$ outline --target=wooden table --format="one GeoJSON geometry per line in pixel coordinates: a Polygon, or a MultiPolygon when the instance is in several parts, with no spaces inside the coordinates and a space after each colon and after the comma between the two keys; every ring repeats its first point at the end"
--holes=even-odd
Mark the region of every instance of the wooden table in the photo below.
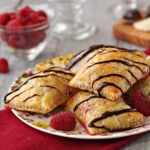
{"type": "MultiPolygon", "coordinates": [[[[59,40],[54,38],[49,41],[47,46],[43,52],[35,60],[30,62],[24,61],[15,57],[6,51],[4,48],[0,47],[0,57],[4,57],[8,59],[10,68],[9,73],[5,74],[0,74],[0,100],[2,101],[3,97],[4,97],[13,81],[23,72],[41,62],[56,56],[64,55],[69,53],[76,52],[83,49],[95,44],[102,44],[111,45],[128,48],[131,49],[135,49],[144,50],[144,48],[143,47],[139,47],[125,42],[115,39],[112,34],[112,26],[118,21],[112,14],[109,10],[110,6],[111,6],[117,3],[122,0],[89,0],[85,6],[85,12],[84,19],[89,22],[94,24],[98,27],[97,28],[96,34],[89,38],[84,40],[78,41],[64,40],[66,41],[59,40]]],[[[141,138],[123,148],[123,150],[138,150],[136,149],[145,150],[149,150],[150,148],[150,135],[149,133],[147,134],[141,138]]],[[[150,1],[148,0],[138,0],[144,6],[150,5],[150,1]]],[[[7,6],[7,1],[1,1],[0,4],[1,9],[2,7],[7,6]]],[[[2,103],[0,101],[0,109],[3,109],[2,103]]],[[[15,0],[10,1],[14,4],[15,0]]],[[[38,2],[39,0],[35,1],[38,2]]]]}

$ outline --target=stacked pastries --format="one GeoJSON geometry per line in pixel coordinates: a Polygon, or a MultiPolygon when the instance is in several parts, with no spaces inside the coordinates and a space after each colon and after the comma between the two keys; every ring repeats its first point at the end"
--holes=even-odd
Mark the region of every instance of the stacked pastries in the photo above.
{"type": "Polygon", "coordinates": [[[128,92],[128,90],[132,88],[135,83],[141,79],[146,77],[149,73],[150,69],[150,61],[144,53],[139,51],[130,51],[125,49],[109,46],[97,45],[90,48],[77,54],[70,62],[66,68],[73,71],[76,75],[72,78],[69,84],[71,86],[77,88],[81,90],[68,100],[66,104],[66,110],[73,112],[83,125],[89,134],[102,134],[106,132],[114,131],[118,131],[135,127],[139,126],[144,120],[144,116],[139,112],[135,109],[128,105],[126,101],[123,99],[123,95],[128,92]]]}
{"type": "MultiPolygon", "coordinates": [[[[134,108],[133,108],[125,101],[123,97],[125,93],[129,92],[131,95],[133,91],[132,88],[139,87],[138,82],[145,79],[149,81],[148,75],[150,71],[150,60],[148,60],[146,55],[142,52],[134,50],[130,51],[126,49],[109,46],[99,45],[91,46],[91,47],[76,54],[69,62],[66,68],[52,66],[39,72],[35,74],[29,78],[17,88],[9,93],[5,96],[4,101],[5,106],[18,110],[39,113],[45,114],[54,110],[55,108],[65,104],[65,109],[75,114],[76,118],[78,119],[89,134],[93,135],[98,134],[102,134],[107,132],[118,131],[133,128],[141,125],[144,120],[143,114],[139,112],[134,108]]],[[[149,86],[149,83],[144,85],[149,86]]]]}

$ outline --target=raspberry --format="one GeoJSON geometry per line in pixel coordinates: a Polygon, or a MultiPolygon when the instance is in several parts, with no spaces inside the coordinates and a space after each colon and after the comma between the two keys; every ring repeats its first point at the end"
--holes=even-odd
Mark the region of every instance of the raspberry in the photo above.
{"type": "Polygon", "coordinates": [[[42,10],[38,10],[37,12],[38,16],[44,17],[47,18],[47,14],[42,10]]]}
{"type": "Polygon", "coordinates": [[[0,15],[0,25],[6,25],[10,20],[11,19],[8,13],[4,13],[0,15]]]}
{"type": "Polygon", "coordinates": [[[75,118],[73,114],[69,112],[67,112],[63,111],[65,112],[61,112],[53,116],[50,121],[50,124],[54,129],[59,130],[70,131],[74,129],[75,129],[76,123],[76,122],[75,118]]]}
{"type": "Polygon", "coordinates": [[[42,23],[47,22],[47,18],[42,16],[39,16],[38,19],[39,22],[42,23]]]}
{"type": "Polygon", "coordinates": [[[140,91],[138,90],[134,92],[131,99],[131,102],[133,106],[134,107],[140,112],[144,115],[147,116],[149,116],[150,114],[150,102],[146,96],[144,96],[144,94],[140,91]]]}
{"type": "Polygon", "coordinates": [[[8,62],[6,58],[0,58],[0,72],[3,73],[7,73],[9,69],[9,67],[8,62]]]}
{"type": "Polygon", "coordinates": [[[144,52],[148,55],[150,55],[150,48],[147,48],[144,52]]]}
{"type": "Polygon", "coordinates": [[[8,31],[10,32],[19,33],[23,32],[24,28],[22,23],[15,19],[16,20],[12,20],[8,22],[7,26],[6,26],[8,31]]]}
{"type": "Polygon", "coordinates": [[[26,38],[22,35],[9,35],[8,40],[8,44],[12,46],[13,47],[17,48],[21,48],[26,45],[26,38]]]}
{"type": "Polygon", "coordinates": [[[10,20],[16,19],[16,13],[14,12],[10,12],[9,15],[10,16],[10,20]]]}
{"type": "Polygon", "coordinates": [[[25,7],[19,10],[17,14],[17,18],[20,22],[25,23],[28,21],[29,21],[30,17],[31,16],[29,14],[34,11],[28,6],[25,7]]]}

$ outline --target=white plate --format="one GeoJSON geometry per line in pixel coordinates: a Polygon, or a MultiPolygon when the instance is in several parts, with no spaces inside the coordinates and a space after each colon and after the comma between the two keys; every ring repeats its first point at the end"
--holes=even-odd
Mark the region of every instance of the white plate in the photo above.
{"type": "MultiPolygon", "coordinates": [[[[140,127],[132,129],[119,132],[115,132],[103,135],[88,135],[78,121],[77,120],[77,124],[75,130],[71,131],[59,131],[52,128],[51,128],[50,124],[50,120],[52,116],[60,111],[62,111],[63,110],[59,108],[54,111],[50,113],[45,115],[19,111],[13,110],[12,111],[16,117],[29,126],[34,128],[35,129],[46,133],[64,137],[78,139],[92,139],[90,140],[99,139],[111,139],[124,137],[133,135],[141,133],[148,131],[150,131],[150,117],[146,117],[145,121],[140,127]]],[[[11,87],[11,90],[16,88],[19,85],[25,80],[33,74],[37,72],[37,68],[39,72],[40,71],[43,69],[45,69],[52,65],[56,66],[60,66],[63,67],[66,63],[66,57],[67,59],[71,56],[60,56],[62,57],[58,57],[51,60],[49,60],[37,65],[36,67],[32,68],[24,73],[20,76],[16,80],[11,87]]]]}
{"type": "Polygon", "coordinates": [[[83,127],[81,126],[79,122],[78,121],[75,130],[71,131],[62,131],[56,130],[50,127],[50,123],[49,123],[52,116],[59,111],[62,111],[60,110],[56,110],[55,112],[47,114],[47,115],[36,114],[25,112],[18,111],[14,110],[11,111],[22,121],[26,124],[33,128],[46,133],[55,135],[69,138],[82,139],[111,139],[123,137],[129,136],[145,132],[150,130],[150,117],[147,117],[145,121],[142,125],[142,126],[137,128],[123,131],[119,132],[115,132],[103,135],[88,135],[85,131],[83,127]]]}

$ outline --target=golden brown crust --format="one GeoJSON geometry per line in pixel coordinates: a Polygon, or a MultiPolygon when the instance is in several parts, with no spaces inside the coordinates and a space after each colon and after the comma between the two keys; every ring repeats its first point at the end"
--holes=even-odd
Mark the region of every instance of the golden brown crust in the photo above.
{"type": "Polygon", "coordinates": [[[56,67],[52,67],[48,69],[38,73],[32,76],[23,83],[20,87],[6,95],[4,101],[6,107],[8,107],[19,110],[40,113],[47,113],[51,111],[57,107],[63,104],[76,90],[73,88],[69,87],[68,83],[73,76],[73,74],[72,73],[61,68],[56,67]]]}
{"type": "Polygon", "coordinates": [[[88,90],[89,92],[93,92],[98,95],[109,99],[114,100],[118,99],[123,94],[135,83],[140,79],[144,77],[145,77],[145,75],[149,73],[150,60],[146,59],[146,55],[142,52],[131,52],[123,50],[119,50],[114,52],[113,49],[109,48],[110,49],[101,53],[98,53],[84,65],[70,82],[70,85],[77,88],[84,90],[88,90]]]}
{"type": "Polygon", "coordinates": [[[119,131],[121,130],[133,128],[138,126],[142,123],[144,118],[142,114],[141,113],[134,110],[128,105],[126,104],[122,98],[119,99],[115,101],[113,101],[106,99],[97,97],[93,94],[86,92],[81,91],[77,93],[74,96],[68,100],[66,104],[66,110],[70,111],[75,114],[75,116],[79,119],[81,123],[85,128],[89,134],[101,134],[113,131],[119,131]]]}

